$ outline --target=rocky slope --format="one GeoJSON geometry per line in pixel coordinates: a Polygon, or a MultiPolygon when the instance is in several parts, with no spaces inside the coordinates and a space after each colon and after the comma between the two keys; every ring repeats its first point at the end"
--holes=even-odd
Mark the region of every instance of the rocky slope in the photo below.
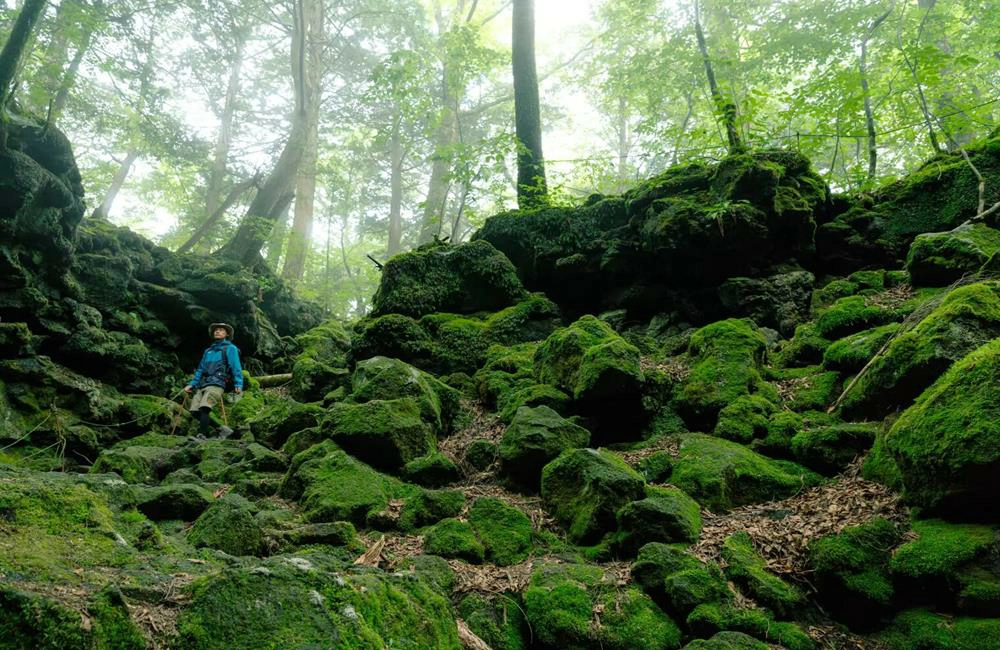
{"type": "MultiPolygon", "coordinates": [[[[433,244],[388,262],[371,315],[357,323],[322,322],[268,274],[252,275],[220,259],[174,255],[107,223],[82,221],[79,181],[68,145],[57,133],[22,126],[11,152],[0,154],[0,265],[0,648],[637,648],[744,649],[877,648],[963,650],[1000,648],[1000,551],[995,500],[1000,452],[1000,237],[994,214],[976,218],[976,178],[961,155],[941,155],[907,178],[865,197],[834,197],[804,159],[790,152],[760,152],[671,169],[619,197],[592,197],[584,207],[498,214],[466,245],[433,244]],[[203,324],[215,319],[234,321],[249,368],[249,391],[224,414],[238,434],[226,440],[192,439],[191,421],[171,398],[204,342],[203,324]],[[261,389],[256,375],[291,372],[285,385],[261,389]]],[[[986,206],[1000,201],[1000,136],[968,152],[986,179],[986,206]]]]}

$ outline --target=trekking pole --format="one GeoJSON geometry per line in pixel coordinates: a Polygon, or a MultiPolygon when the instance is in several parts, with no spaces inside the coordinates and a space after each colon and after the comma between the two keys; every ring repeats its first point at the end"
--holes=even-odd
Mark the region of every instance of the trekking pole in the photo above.
{"type": "MultiPolygon", "coordinates": [[[[178,425],[181,417],[180,413],[175,412],[174,414],[172,426],[171,430],[170,435],[174,435],[176,428],[178,425]]],[[[184,395],[181,406],[181,411],[185,410],[189,397],[188,393],[184,391],[184,395]]]]}
{"type": "Polygon", "coordinates": [[[224,424],[228,428],[228,423],[225,405],[225,397],[224,395],[220,402],[221,411],[222,415],[224,424]]]}

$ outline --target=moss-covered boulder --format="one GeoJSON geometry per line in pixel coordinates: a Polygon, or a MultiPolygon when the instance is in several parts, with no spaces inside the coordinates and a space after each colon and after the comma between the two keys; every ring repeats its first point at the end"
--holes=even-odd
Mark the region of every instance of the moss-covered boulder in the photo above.
{"type": "Polygon", "coordinates": [[[262,402],[254,403],[249,396],[245,397],[233,407],[231,416],[235,418],[242,417],[255,439],[273,448],[280,448],[294,433],[317,426],[324,413],[320,406],[313,404],[304,404],[288,398],[280,399],[267,399],[262,402]]]}
{"type": "Polygon", "coordinates": [[[530,584],[524,595],[526,617],[536,638],[546,646],[576,650],[619,649],[670,649],[680,647],[681,633],[674,621],[660,610],[646,594],[633,587],[616,587],[600,567],[573,563],[543,563],[533,571],[530,584]]]}
{"type": "Polygon", "coordinates": [[[353,401],[360,403],[376,400],[390,400],[408,397],[414,399],[419,407],[421,417],[433,427],[434,434],[449,433],[459,409],[459,392],[428,374],[401,361],[384,357],[375,357],[357,363],[351,384],[353,401]]]}
{"type": "Polygon", "coordinates": [[[830,345],[823,354],[823,366],[830,369],[845,372],[856,372],[862,369],[900,329],[900,323],[891,323],[885,325],[862,331],[837,340],[830,345]]]}
{"type": "Polygon", "coordinates": [[[841,533],[820,538],[809,544],[809,559],[815,574],[816,586],[823,601],[837,615],[852,625],[874,625],[878,614],[886,611],[895,592],[889,571],[891,551],[901,541],[901,533],[896,524],[884,519],[874,519],[865,525],[845,528],[841,533]]]}
{"type": "Polygon", "coordinates": [[[466,499],[462,492],[453,490],[422,490],[405,501],[399,520],[400,526],[404,531],[423,527],[437,522],[443,519],[457,517],[462,510],[466,499]]]}
{"type": "Polygon", "coordinates": [[[915,404],[905,411],[893,425],[885,439],[885,446],[898,466],[904,486],[904,496],[908,503],[926,508],[982,514],[995,511],[995,498],[1000,473],[1000,400],[996,387],[1000,381],[1000,339],[983,346],[957,363],[918,398],[915,404]]]}
{"type": "Polygon", "coordinates": [[[888,647],[904,650],[920,650],[924,649],[945,650],[988,650],[1000,645],[1000,619],[992,618],[953,617],[923,609],[909,609],[898,614],[885,630],[877,634],[876,639],[888,647]]]}
{"type": "Polygon", "coordinates": [[[383,267],[381,282],[373,300],[373,316],[395,313],[415,317],[437,312],[472,313],[482,311],[495,311],[515,303],[526,294],[514,267],[506,257],[487,242],[482,240],[460,245],[431,244],[393,258],[383,267]]]}
{"type": "Polygon", "coordinates": [[[749,317],[760,326],[773,328],[787,336],[793,333],[797,325],[808,320],[813,288],[814,276],[807,271],[792,271],[765,278],[751,278],[743,277],[731,278],[720,285],[718,291],[721,302],[727,313],[737,317],[749,317]]]}
{"type": "Polygon", "coordinates": [[[671,475],[671,482],[698,501],[701,505],[714,511],[726,510],[739,505],[781,499],[818,482],[818,476],[794,463],[769,459],[739,444],[700,434],[689,434],[684,437],[680,447],[679,456],[671,475]]]}
{"type": "Polygon", "coordinates": [[[639,364],[639,350],[617,335],[610,326],[592,316],[585,316],[568,327],[556,331],[539,346],[534,359],[535,374],[539,383],[552,385],[564,391],[580,403],[603,403],[614,400],[621,400],[635,397],[644,379],[639,364]]]}
{"type": "Polygon", "coordinates": [[[520,509],[495,498],[484,497],[476,500],[469,509],[468,520],[477,536],[482,542],[485,552],[485,558],[490,562],[503,567],[515,564],[526,559],[532,547],[532,522],[520,509]]]}
{"type": "Polygon", "coordinates": [[[523,486],[537,489],[540,484],[542,468],[565,450],[586,447],[590,441],[590,433],[585,429],[568,421],[547,406],[540,406],[536,408],[521,407],[504,433],[499,449],[503,472],[512,479],[523,486]]]}
{"type": "Polygon", "coordinates": [[[913,328],[897,336],[861,377],[845,398],[842,405],[844,413],[850,416],[882,416],[889,411],[906,406],[956,361],[981,345],[1000,335],[1000,282],[984,282],[961,287],[952,291],[924,318],[913,328]]]}
{"type": "Polygon", "coordinates": [[[392,488],[390,480],[346,453],[330,441],[325,441],[295,456],[281,487],[281,494],[287,498],[297,499],[303,507],[305,517],[310,521],[350,521],[362,525],[370,513],[381,510],[387,505],[392,488]]]}
{"type": "Polygon", "coordinates": [[[344,648],[440,648],[444,650],[460,650],[456,624],[448,602],[416,574],[406,572],[394,574],[351,570],[319,553],[301,556],[274,558],[258,566],[233,567],[198,581],[191,589],[191,601],[178,618],[176,647],[193,650],[240,648],[333,646],[344,648]]]}
{"type": "Polygon", "coordinates": [[[754,548],[751,538],[745,533],[737,533],[727,538],[722,547],[721,554],[726,564],[724,571],[725,575],[759,603],[781,618],[789,617],[804,605],[806,601],[805,596],[801,591],[768,571],[766,562],[754,548]]]}
{"type": "Polygon", "coordinates": [[[613,530],[617,527],[616,513],[624,504],[641,499],[644,495],[644,483],[642,477],[625,463],[620,457],[611,452],[588,449],[578,449],[565,452],[543,468],[541,484],[541,494],[545,508],[558,522],[566,528],[569,539],[576,543],[594,543],[605,533],[613,530]]]}
{"type": "Polygon", "coordinates": [[[673,543],[693,543],[698,540],[701,530],[701,520],[699,507],[696,501],[679,489],[672,487],[648,487],[646,498],[626,504],[617,514],[619,532],[615,545],[625,553],[630,555],[649,542],[673,543]]]}
{"type": "Polygon", "coordinates": [[[914,284],[924,286],[944,286],[956,281],[964,275],[978,271],[1000,248],[1000,231],[985,224],[967,222],[947,232],[922,234],[916,237],[910,247],[905,264],[914,284]]]}
{"type": "Polygon", "coordinates": [[[714,431],[714,435],[725,439],[747,444],[756,438],[766,437],[770,418],[779,408],[761,395],[742,395],[722,408],[719,413],[717,422],[714,431]]]}
{"type": "Polygon", "coordinates": [[[697,639],[683,646],[682,650],[766,650],[770,647],[763,642],[740,632],[723,631],[717,633],[708,639],[697,639]]]}
{"type": "Polygon", "coordinates": [[[698,606],[690,613],[685,622],[692,634],[705,637],[718,634],[723,631],[748,635],[768,644],[774,644],[789,650],[816,650],[816,644],[804,630],[797,623],[775,621],[769,613],[759,608],[751,607],[739,607],[727,604],[705,603],[698,606]]]}
{"type": "Polygon", "coordinates": [[[825,474],[830,474],[844,469],[856,458],[862,455],[872,446],[876,434],[877,426],[870,423],[856,423],[854,424],[839,424],[815,427],[802,430],[791,438],[791,449],[795,459],[807,467],[825,474]]]}
{"type": "Polygon", "coordinates": [[[342,324],[336,321],[328,321],[296,337],[296,344],[301,351],[295,358],[292,367],[292,378],[289,390],[294,398],[302,402],[310,402],[322,400],[325,395],[348,382],[351,373],[347,370],[350,339],[342,324]]]}
{"type": "Polygon", "coordinates": [[[461,479],[462,473],[459,467],[448,456],[436,450],[409,461],[403,467],[402,476],[409,481],[427,487],[437,488],[446,486],[461,479]]]}
{"type": "Polygon", "coordinates": [[[397,399],[375,400],[359,404],[339,403],[332,406],[322,424],[323,431],[343,449],[360,460],[380,469],[398,471],[407,463],[436,449],[436,443],[432,427],[423,421],[419,404],[411,396],[397,399]]]}
{"type": "Polygon", "coordinates": [[[681,620],[700,604],[728,602],[732,595],[727,586],[725,578],[717,565],[704,563],[686,552],[683,546],[675,544],[649,543],[640,549],[636,560],[632,567],[632,576],[636,583],[675,617],[681,620]]]}
{"type": "Polygon", "coordinates": [[[691,336],[688,348],[691,371],[683,382],[679,383],[675,392],[678,407],[687,422],[694,427],[712,427],[720,410],[742,396],[759,392],[765,388],[760,372],[765,357],[767,344],[765,338],[750,320],[729,319],[711,324],[700,329],[691,336]]]}
{"type": "Polygon", "coordinates": [[[468,625],[469,629],[494,650],[526,650],[531,634],[522,610],[523,606],[512,596],[505,594],[491,598],[477,594],[470,594],[462,599],[457,606],[458,615],[468,625]]]}
{"type": "Polygon", "coordinates": [[[485,550],[484,546],[477,536],[472,526],[466,521],[454,518],[449,518],[441,521],[426,531],[424,535],[424,552],[447,558],[453,558],[465,560],[472,563],[483,563],[485,556],[485,550]]]}
{"type": "Polygon", "coordinates": [[[136,508],[151,519],[155,521],[177,519],[188,521],[194,521],[213,503],[212,492],[200,485],[187,483],[176,483],[162,486],[135,489],[136,508]]]}
{"type": "Polygon", "coordinates": [[[235,556],[258,555],[263,549],[263,532],[254,518],[253,507],[247,500],[237,495],[230,493],[218,499],[195,521],[187,536],[188,541],[196,547],[207,547],[214,548],[235,556]]]}

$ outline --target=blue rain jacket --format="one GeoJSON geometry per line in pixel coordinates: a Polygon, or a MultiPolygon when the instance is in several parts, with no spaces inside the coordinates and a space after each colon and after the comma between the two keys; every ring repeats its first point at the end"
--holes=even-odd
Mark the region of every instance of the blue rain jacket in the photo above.
{"type": "Polygon", "coordinates": [[[198,389],[211,385],[215,385],[225,388],[227,367],[232,374],[234,388],[242,390],[243,384],[242,368],[238,348],[227,339],[214,342],[206,349],[190,384],[194,388],[198,389]]]}

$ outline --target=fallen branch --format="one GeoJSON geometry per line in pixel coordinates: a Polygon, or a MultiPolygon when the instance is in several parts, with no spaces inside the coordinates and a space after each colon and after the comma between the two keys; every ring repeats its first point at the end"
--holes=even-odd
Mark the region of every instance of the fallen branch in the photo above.
{"type": "Polygon", "coordinates": [[[282,385],[291,381],[292,377],[292,373],[285,373],[281,374],[267,375],[255,377],[256,381],[260,384],[261,388],[268,388],[282,385]]]}
{"type": "Polygon", "coordinates": [[[467,650],[493,650],[490,646],[473,632],[462,619],[456,619],[459,639],[463,647],[467,650]]]}

